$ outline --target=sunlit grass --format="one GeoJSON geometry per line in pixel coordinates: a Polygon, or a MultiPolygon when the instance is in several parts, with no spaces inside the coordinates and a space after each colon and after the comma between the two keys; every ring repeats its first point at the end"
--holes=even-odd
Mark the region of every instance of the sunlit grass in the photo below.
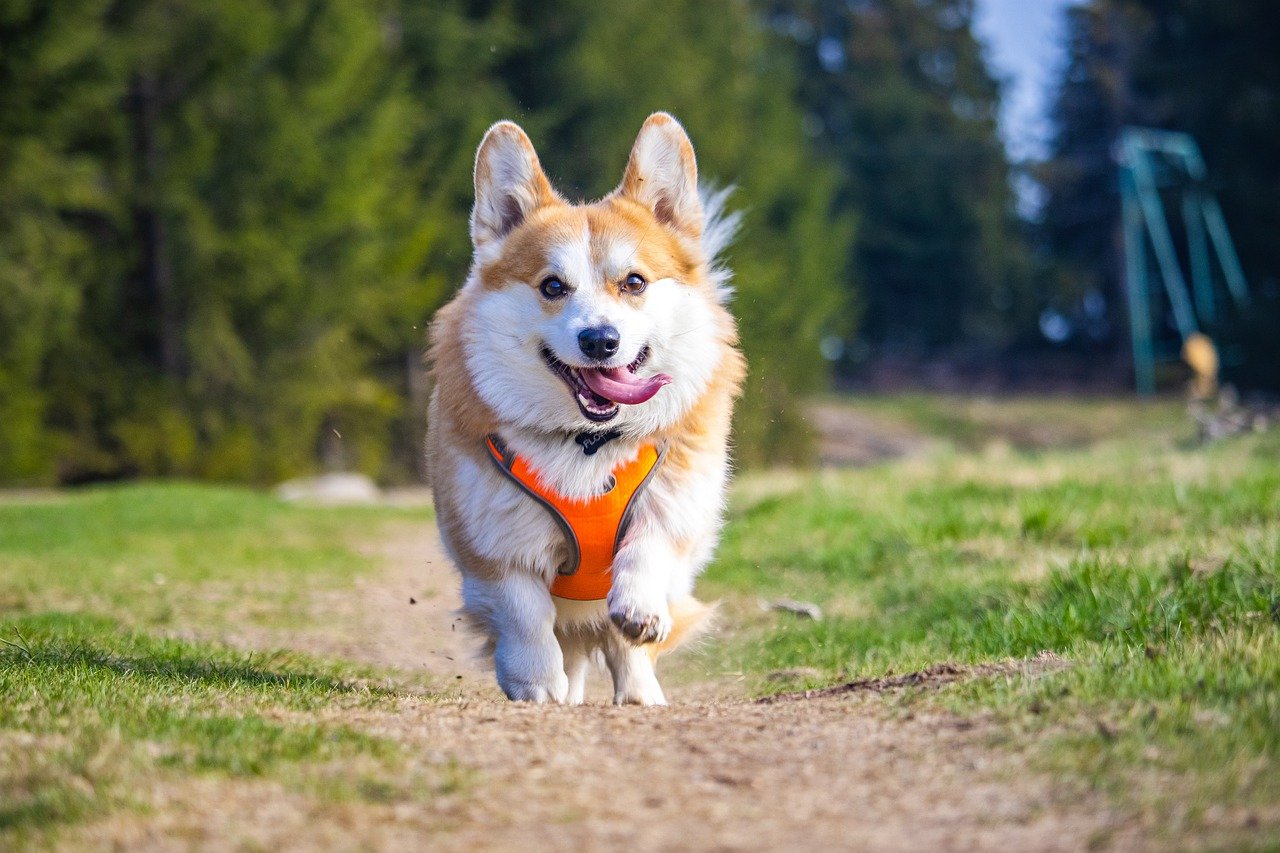
{"type": "Polygon", "coordinates": [[[323,784],[329,795],[358,796],[357,777],[341,792],[317,771],[324,763],[369,758],[387,784],[393,783],[403,754],[400,744],[341,725],[311,719],[323,709],[390,706],[396,695],[363,682],[358,670],[289,653],[249,653],[211,644],[162,639],[131,631],[98,617],[49,613],[32,616],[0,618],[0,756],[0,840],[26,838],[59,824],[132,802],[130,792],[139,781],[161,773],[174,776],[211,773],[234,777],[272,777],[304,789],[323,784]]]}
{"type": "MultiPolygon", "coordinates": [[[[926,708],[985,720],[993,746],[1027,753],[1035,767],[1103,790],[1163,839],[1198,838],[1223,846],[1280,838],[1280,434],[1253,435],[1201,449],[1187,445],[1176,421],[1139,411],[1131,435],[1114,415],[1090,447],[1039,446],[1021,451],[997,440],[969,453],[944,440],[923,455],[862,470],[747,474],[737,484],[722,547],[699,592],[726,602],[722,631],[706,650],[676,665],[682,678],[731,673],[757,695],[919,670],[941,662],[981,665],[1053,652],[1065,666],[1008,668],[934,689],[895,691],[874,700],[893,712],[926,708]],[[757,602],[783,597],[817,602],[826,616],[816,622],[762,609],[757,602]]],[[[258,624],[280,638],[307,616],[306,595],[345,588],[379,564],[368,544],[401,526],[430,523],[423,509],[294,507],[252,490],[161,482],[0,501],[0,786],[0,839],[46,844],[59,826],[138,805],[140,779],[266,779],[312,797],[385,803],[462,785],[466,768],[443,768],[429,785],[405,772],[405,745],[344,722],[344,712],[394,713],[399,697],[381,672],[289,653],[249,652],[206,640],[211,628],[258,624]]],[[[1036,415],[1075,419],[1058,403],[1036,415]]]]}
{"type": "Polygon", "coordinates": [[[710,655],[725,670],[744,673],[756,691],[766,693],[923,669],[941,661],[980,664],[1053,652],[1069,666],[972,680],[940,690],[893,695],[888,702],[937,704],[963,714],[996,713],[1003,732],[1022,731],[1044,767],[1076,774],[1149,812],[1153,824],[1199,826],[1233,809],[1280,832],[1280,571],[1280,451],[1275,434],[1251,436],[1203,449],[1182,447],[1169,435],[1153,441],[1114,441],[1092,449],[957,456],[951,453],[864,470],[811,475],[772,492],[746,481],[706,586],[725,598],[743,632],[725,637],[710,655]],[[818,603],[827,615],[819,622],[759,610],[754,599],[786,596],[818,603]]]}
{"type": "Polygon", "coordinates": [[[240,488],[184,483],[151,483],[57,493],[47,499],[28,502],[0,502],[0,611],[82,610],[116,617],[129,624],[154,626],[229,623],[289,624],[308,590],[341,584],[378,563],[355,546],[375,541],[388,524],[402,522],[431,523],[428,510],[381,507],[319,507],[290,505],[261,492],[240,488]]]}
{"type": "Polygon", "coordinates": [[[265,778],[325,799],[361,798],[385,801],[433,790],[404,770],[404,746],[331,720],[343,708],[394,708],[397,698],[369,668],[281,651],[246,651],[208,642],[162,636],[173,630],[185,636],[248,622],[280,627],[308,617],[296,611],[307,592],[349,585],[355,576],[380,564],[361,548],[392,524],[430,523],[422,509],[294,507],[251,490],[180,483],[156,483],[54,494],[0,503],[0,821],[0,839],[43,846],[61,825],[127,806],[143,806],[142,782],[207,774],[236,778],[265,778]]]}

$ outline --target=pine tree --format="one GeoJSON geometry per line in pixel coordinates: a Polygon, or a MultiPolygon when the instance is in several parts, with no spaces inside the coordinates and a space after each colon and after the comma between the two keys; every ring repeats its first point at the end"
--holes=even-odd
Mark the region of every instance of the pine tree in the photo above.
{"type": "Polygon", "coordinates": [[[1188,132],[1196,138],[1202,149],[1246,270],[1261,288],[1267,280],[1280,287],[1280,246],[1274,236],[1280,217],[1280,107],[1280,51],[1276,51],[1275,36],[1280,30],[1280,5],[1264,0],[1236,0],[1226,3],[1203,0],[1116,0],[1116,5],[1149,21],[1131,60],[1132,101],[1127,120],[1188,132]]]}
{"type": "Polygon", "coordinates": [[[1133,21],[1126,21],[1116,10],[1084,5],[1066,10],[1067,60],[1051,109],[1054,130],[1050,144],[1051,156],[1035,170],[1046,197],[1037,226],[1050,272],[1044,302],[1053,310],[1073,320],[1072,329],[1095,347],[1121,343],[1125,306],[1118,235],[1120,207],[1117,173],[1113,153],[1130,99],[1126,56],[1132,51],[1133,21]]]}
{"type": "Polygon", "coordinates": [[[0,480],[48,479],[62,444],[44,428],[53,396],[47,385],[47,367],[51,354],[74,343],[77,320],[83,312],[85,281],[106,266],[97,255],[98,235],[120,217],[120,211],[103,188],[106,176],[99,156],[104,128],[110,126],[119,92],[112,80],[102,23],[106,2],[73,2],[0,6],[0,480]]]}
{"type": "Polygon", "coordinates": [[[506,9],[485,10],[460,0],[441,0],[428,4],[405,0],[389,6],[383,18],[398,72],[403,75],[413,108],[412,137],[406,161],[406,177],[416,199],[410,228],[399,242],[393,266],[410,286],[398,290],[379,288],[388,310],[398,321],[388,325],[378,344],[377,373],[398,389],[404,405],[392,425],[389,477],[412,477],[420,474],[428,392],[423,350],[429,317],[465,279],[471,253],[467,221],[473,198],[472,172],[476,146],[491,123],[516,114],[514,102],[496,70],[516,46],[519,32],[506,9]]]}
{"type": "Polygon", "coordinates": [[[744,339],[754,365],[740,433],[744,458],[802,456],[804,429],[795,393],[819,385],[826,369],[816,350],[820,335],[844,328],[849,224],[830,216],[832,173],[812,163],[791,98],[793,72],[743,2],[596,5],[579,0],[525,6],[449,0],[428,5],[400,0],[213,0],[204,4],[161,0],[39,0],[0,9],[0,475],[72,481],[143,473],[270,481],[327,462],[394,477],[413,470],[423,393],[418,358],[425,321],[466,273],[471,157],[485,126],[501,117],[517,117],[529,127],[568,186],[598,194],[616,179],[640,121],[652,109],[673,109],[697,139],[705,174],[740,183],[747,230],[735,251],[744,339]]]}
{"type": "MultiPolygon", "coordinates": [[[[403,262],[405,240],[418,219],[417,194],[404,168],[416,127],[413,107],[386,40],[380,4],[298,0],[266,6],[245,0],[190,4],[139,1],[130,3],[34,4],[33,20],[51,22],[46,32],[52,61],[68,63],[78,48],[88,57],[68,66],[93,72],[83,88],[44,93],[34,84],[4,89],[32,99],[35,120],[58,131],[62,115],[75,132],[44,134],[49,174],[79,179],[80,194],[27,170],[46,197],[46,228],[66,245],[76,297],[63,339],[40,335],[49,345],[29,363],[39,362],[42,434],[55,436],[61,476],[69,479],[129,473],[193,474],[266,481],[312,466],[325,435],[342,433],[349,461],[373,472],[381,469],[387,424],[403,409],[399,392],[371,370],[393,327],[413,325],[400,307],[422,282],[418,270],[403,262]]],[[[56,284],[49,240],[30,265],[39,293],[56,284]]],[[[48,72],[6,38],[5,58],[30,77],[48,72]]],[[[23,223],[40,221],[23,211],[23,223]]]]}
{"type": "Polygon", "coordinates": [[[844,167],[839,202],[861,217],[855,251],[865,307],[864,336],[874,345],[891,348],[944,346],[968,339],[999,345],[1025,326],[1030,304],[1027,256],[1013,212],[1008,166],[995,129],[999,88],[988,72],[972,30],[972,0],[777,0],[765,4],[771,25],[790,40],[802,69],[799,98],[809,112],[807,123],[827,154],[844,167]]]}

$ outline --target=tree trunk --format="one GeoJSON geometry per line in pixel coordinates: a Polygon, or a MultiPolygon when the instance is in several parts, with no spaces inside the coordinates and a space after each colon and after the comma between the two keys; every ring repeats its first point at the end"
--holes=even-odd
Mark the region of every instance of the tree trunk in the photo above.
{"type": "Polygon", "coordinates": [[[180,378],[183,363],[182,322],[175,286],[169,237],[161,202],[161,178],[164,157],[157,139],[160,108],[159,86],[153,72],[141,72],[133,80],[132,93],[138,184],[135,214],[142,246],[142,267],[140,273],[144,302],[154,326],[155,355],[166,378],[174,382],[180,378]]]}

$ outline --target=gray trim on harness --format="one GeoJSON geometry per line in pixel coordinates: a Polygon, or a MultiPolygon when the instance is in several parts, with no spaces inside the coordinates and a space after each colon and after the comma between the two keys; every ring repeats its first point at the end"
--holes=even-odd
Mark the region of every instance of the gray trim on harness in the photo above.
{"type": "Polygon", "coordinates": [[[499,452],[501,459],[494,456],[487,445],[484,454],[493,462],[500,472],[549,513],[564,535],[570,552],[569,560],[557,569],[558,575],[574,575],[579,569],[581,557],[581,548],[571,525],[557,509],[513,474],[511,468],[515,460],[515,453],[510,453],[498,435],[490,433],[487,438],[499,452]]]}
{"type": "MultiPolygon", "coordinates": [[[[510,452],[497,434],[487,435],[485,453],[501,473],[549,513],[564,535],[570,551],[570,559],[557,570],[559,575],[574,575],[578,570],[581,559],[581,549],[573,528],[558,509],[513,474],[511,468],[515,460],[515,454],[510,452]],[[502,458],[495,457],[487,443],[491,442],[502,458]]],[[[616,554],[630,525],[637,500],[646,490],[665,458],[667,449],[663,448],[658,451],[657,458],[647,474],[631,495],[620,519],[612,550],[616,554]]]]}
{"type": "Polygon", "coordinates": [[[615,556],[621,545],[623,539],[630,526],[634,510],[638,499],[647,489],[651,481],[663,463],[666,455],[666,447],[657,451],[657,457],[649,471],[630,497],[620,519],[612,550],[615,556]]]}

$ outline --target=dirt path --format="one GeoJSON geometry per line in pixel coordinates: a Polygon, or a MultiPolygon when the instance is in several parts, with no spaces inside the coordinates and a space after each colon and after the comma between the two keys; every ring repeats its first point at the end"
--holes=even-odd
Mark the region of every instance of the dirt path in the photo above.
{"type": "Polygon", "coordinates": [[[201,779],[149,792],[157,806],[149,816],[113,818],[87,829],[96,844],[134,848],[437,849],[797,849],[804,848],[1081,850],[1099,843],[1131,846],[1135,831],[1085,793],[1028,771],[1018,755],[989,747],[993,724],[944,716],[891,717],[878,697],[850,692],[768,703],[699,697],[724,693],[715,684],[671,689],[672,708],[615,708],[605,704],[602,690],[585,708],[535,707],[502,701],[490,675],[467,659],[468,640],[452,625],[457,583],[431,529],[379,544],[387,570],[358,582],[353,593],[327,593],[313,600],[316,629],[292,635],[292,646],[427,674],[460,687],[459,699],[406,698],[396,711],[335,710],[333,721],[408,744],[415,759],[407,774],[433,789],[430,795],[399,802],[326,804],[268,782],[220,781],[201,779]]]}
{"type": "Polygon", "coordinates": [[[486,689],[492,678],[473,653],[476,643],[466,634],[455,613],[460,604],[457,575],[442,548],[433,526],[429,522],[417,525],[397,525],[386,537],[366,543],[360,550],[384,564],[382,572],[358,576],[350,588],[324,588],[306,595],[301,625],[287,629],[238,623],[212,638],[248,649],[284,648],[399,670],[407,676],[428,676],[435,687],[461,688],[469,695],[500,698],[497,688],[486,689]]]}
{"type": "Polygon", "coordinates": [[[929,451],[936,442],[912,429],[910,425],[891,421],[866,413],[846,404],[830,402],[816,402],[806,407],[806,415],[819,436],[818,451],[819,463],[824,467],[860,467],[895,459],[921,455],[929,451]]]}

